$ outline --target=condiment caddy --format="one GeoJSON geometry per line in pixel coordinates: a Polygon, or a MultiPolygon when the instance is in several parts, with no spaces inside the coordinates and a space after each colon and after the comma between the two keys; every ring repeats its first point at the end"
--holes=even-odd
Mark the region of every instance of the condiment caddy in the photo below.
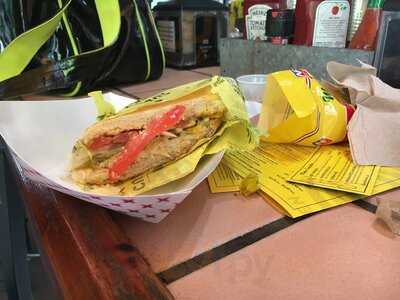
{"type": "Polygon", "coordinates": [[[339,48],[346,48],[374,50],[376,41],[376,37],[379,27],[379,17],[385,0],[232,0],[231,4],[236,10],[237,15],[241,15],[243,25],[238,30],[242,30],[244,39],[265,41],[277,44],[292,44],[318,47],[339,48]],[[237,14],[238,7],[243,10],[237,14]]]}

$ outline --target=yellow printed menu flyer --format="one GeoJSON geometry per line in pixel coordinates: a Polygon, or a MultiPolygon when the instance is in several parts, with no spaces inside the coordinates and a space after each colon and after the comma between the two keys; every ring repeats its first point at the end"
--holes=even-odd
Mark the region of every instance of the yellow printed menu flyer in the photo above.
{"type": "MultiPolygon", "coordinates": [[[[242,177],[246,176],[253,173],[259,176],[259,183],[262,195],[266,201],[279,210],[292,217],[298,217],[307,214],[343,204],[359,199],[365,198],[365,195],[350,193],[293,183],[287,181],[295,171],[302,167],[304,163],[315,151],[313,148],[284,144],[261,143],[259,147],[252,151],[228,152],[223,159],[224,166],[229,167],[242,177]]],[[[400,168],[393,168],[383,167],[378,170],[378,175],[375,185],[371,194],[377,194],[400,186],[400,168]]],[[[229,182],[229,188],[234,189],[232,185],[239,186],[242,179],[236,178],[234,182],[229,182]]],[[[220,189],[222,189],[224,182],[213,174],[213,177],[220,189]]],[[[340,150],[340,145],[333,145],[326,147],[328,148],[340,150]]]]}
{"type": "Polygon", "coordinates": [[[306,161],[291,177],[288,181],[309,185],[344,191],[352,193],[367,195],[371,195],[373,191],[379,172],[380,167],[376,166],[361,166],[354,164],[351,155],[350,150],[348,145],[337,145],[333,147],[321,147],[314,152],[306,161]]]}
{"type": "Polygon", "coordinates": [[[400,187],[400,168],[382,167],[381,166],[380,170],[376,183],[374,187],[372,195],[375,195],[395,188],[400,187]]]}
{"type": "Polygon", "coordinates": [[[259,185],[261,190],[279,204],[279,205],[290,217],[297,217],[324,209],[353,201],[364,196],[358,195],[316,187],[293,183],[287,181],[293,172],[297,170],[304,162],[315,150],[315,148],[286,144],[261,143],[259,147],[252,151],[228,152],[225,156],[223,162],[225,164],[243,177],[249,174],[254,173],[259,176],[259,185]]]}
{"type": "Polygon", "coordinates": [[[212,193],[231,192],[235,192],[239,190],[240,183],[242,179],[238,174],[234,172],[228,167],[222,164],[220,164],[217,168],[208,178],[208,182],[212,193]]]}

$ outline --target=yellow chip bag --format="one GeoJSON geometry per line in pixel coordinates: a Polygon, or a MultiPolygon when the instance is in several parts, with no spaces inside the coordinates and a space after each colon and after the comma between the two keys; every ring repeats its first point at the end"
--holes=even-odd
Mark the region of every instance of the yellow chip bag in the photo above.
{"type": "Polygon", "coordinates": [[[310,146],[326,145],[340,142],[346,139],[346,126],[351,117],[354,112],[354,108],[344,100],[339,93],[334,93],[329,89],[318,82],[307,70],[301,69],[299,70],[293,69],[269,74],[267,78],[266,90],[264,95],[263,104],[258,126],[263,140],[276,143],[289,143],[310,146]]]}

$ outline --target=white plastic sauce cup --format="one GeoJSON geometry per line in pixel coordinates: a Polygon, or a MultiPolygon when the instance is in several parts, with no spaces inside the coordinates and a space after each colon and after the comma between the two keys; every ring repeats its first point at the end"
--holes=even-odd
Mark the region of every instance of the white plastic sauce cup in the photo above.
{"type": "Polygon", "coordinates": [[[261,104],[263,97],[265,88],[266,80],[266,75],[262,74],[254,74],[250,75],[247,75],[241,76],[236,79],[239,85],[239,86],[243,93],[246,101],[253,101],[260,102],[261,104]]]}

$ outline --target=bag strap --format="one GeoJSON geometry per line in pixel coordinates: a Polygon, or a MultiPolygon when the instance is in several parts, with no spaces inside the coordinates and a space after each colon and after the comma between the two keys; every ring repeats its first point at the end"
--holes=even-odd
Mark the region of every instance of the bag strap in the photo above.
{"type": "Polygon", "coordinates": [[[33,57],[41,47],[51,36],[54,32],[61,19],[63,14],[70,4],[72,0],[69,0],[57,14],[45,22],[34,28],[25,32],[13,40],[4,50],[0,55],[0,82],[20,74],[30,62],[33,57]]]}
{"type": "Polygon", "coordinates": [[[121,17],[119,4],[119,0],[95,0],[95,3],[99,18],[103,37],[103,46],[107,47],[113,44],[117,39],[119,34],[121,23],[121,17]]]}
{"type": "MultiPolygon", "coordinates": [[[[95,4],[99,19],[100,23],[101,30],[103,38],[103,47],[86,52],[82,53],[77,53],[71,58],[66,58],[66,60],[73,60],[75,57],[87,54],[91,55],[96,52],[100,52],[115,43],[118,37],[121,25],[121,20],[120,9],[118,0],[95,0],[95,4]]],[[[79,93],[82,86],[82,82],[78,81],[73,89],[66,93],[61,95],[71,97],[79,93]]],[[[74,38],[68,24],[67,30],[69,31],[68,33],[72,39],[74,38]]],[[[67,24],[68,22],[64,13],[65,21],[67,24]]]]}
{"type": "MultiPolygon", "coordinates": [[[[48,40],[54,33],[64,14],[73,0],[68,0],[53,17],[41,24],[25,32],[13,40],[4,50],[0,55],[0,82],[4,81],[13,77],[20,75],[39,50],[48,40]]],[[[95,0],[96,7],[100,22],[101,29],[103,37],[103,46],[104,47],[79,54],[84,55],[92,53],[110,46],[117,40],[121,24],[121,20],[119,4],[119,0],[95,0]]]]}

